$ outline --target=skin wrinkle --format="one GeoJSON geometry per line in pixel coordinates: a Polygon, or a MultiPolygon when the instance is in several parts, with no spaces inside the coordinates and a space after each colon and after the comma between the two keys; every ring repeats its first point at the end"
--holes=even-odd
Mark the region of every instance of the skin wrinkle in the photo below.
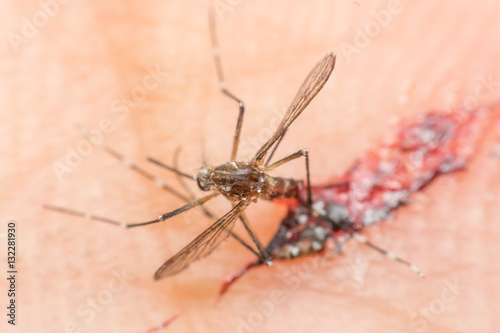
{"type": "MultiPolygon", "coordinates": [[[[4,190],[0,195],[1,221],[19,221],[19,324],[15,331],[62,332],[72,322],[83,332],[142,332],[178,313],[182,314],[170,327],[175,332],[237,332],[238,325],[253,315],[255,320],[274,290],[282,290],[285,299],[255,327],[254,332],[340,331],[345,332],[415,332],[424,324],[423,332],[446,332],[499,331],[495,315],[499,311],[498,262],[499,162],[488,155],[499,140],[492,126],[487,128],[468,169],[435,182],[391,219],[367,229],[364,237],[418,265],[428,277],[422,281],[407,269],[352,241],[346,243],[343,256],[336,256],[298,281],[287,275],[317,261],[312,257],[255,269],[242,278],[214,308],[221,281],[254,257],[231,239],[207,258],[192,265],[186,273],[154,283],[153,272],[167,259],[210,224],[200,211],[155,226],[126,230],[42,210],[41,204],[55,204],[129,222],[151,219],[184,204],[95,148],[74,170],[59,181],[51,166],[82,141],[75,124],[94,130],[102,119],[113,116],[115,129],[104,136],[106,143],[172,185],[176,177],[144,161],[148,155],[169,164],[176,147],[181,146],[180,164],[185,172],[195,174],[201,164],[202,146],[211,165],[228,161],[238,106],[218,91],[209,39],[206,1],[197,0],[181,2],[155,1],[140,5],[91,1],[61,4],[56,14],[16,53],[5,37],[2,46],[1,80],[5,94],[1,94],[0,149],[6,161],[0,169],[4,190]],[[121,122],[113,112],[112,103],[126,98],[158,64],[165,77],[121,122]],[[108,289],[113,295],[109,303],[98,303],[92,318],[88,301],[103,296],[108,289]],[[455,281],[466,289],[457,291],[450,287],[455,281]],[[428,316],[411,317],[420,311],[428,316]]],[[[453,4],[431,1],[401,1],[402,9],[359,53],[347,59],[340,45],[353,42],[357,31],[373,20],[372,12],[388,8],[389,1],[353,2],[244,0],[216,24],[227,87],[247,104],[241,139],[250,153],[278,112],[287,107],[308,71],[328,50],[338,53],[338,64],[324,89],[291,127],[275,158],[306,148],[310,150],[312,183],[320,184],[345,171],[356,158],[396,128],[398,119],[409,119],[434,108],[446,111],[472,95],[483,79],[500,80],[498,2],[493,0],[480,4],[464,1],[453,4]]],[[[263,243],[270,239],[286,209],[261,201],[248,209],[248,217],[263,243]]],[[[20,32],[23,15],[29,19],[42,7],[36,1],[8,4],[0,15],[6,32],[20,32]]],[[[276,169],[272,174],[305,178],[303,160],[276,169]]],[[[220,217],[229,210],[229,204],[218,199],[211,205],[220,217]]],[[[499,98],[499,87],[477,102],[485,106],[499,98]]],[[[6,281],[1,281],[0,289],[6,291],[6,281]]]]}

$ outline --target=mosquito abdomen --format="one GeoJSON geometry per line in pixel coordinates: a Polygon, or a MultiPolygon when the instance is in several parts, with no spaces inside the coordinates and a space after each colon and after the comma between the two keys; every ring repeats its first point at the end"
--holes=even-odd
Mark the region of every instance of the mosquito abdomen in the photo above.
{"type": "Polygon", "coordinates": [[[303,182],[289,178],[273,177],[269,177],[268,186],[265,193],[263,193],[262,198],[270,200],[282,198],[287,198],[296,197],[303,185],[303,182]]]}

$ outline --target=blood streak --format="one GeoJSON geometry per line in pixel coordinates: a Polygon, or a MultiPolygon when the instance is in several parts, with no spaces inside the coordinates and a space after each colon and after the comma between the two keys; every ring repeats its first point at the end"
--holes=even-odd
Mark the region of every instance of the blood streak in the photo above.
{"type": "MultiPolygon", "coordinates": [[[[370,150],[360,157],[346,173],[325,186],[312,186],[313,206],[315,210],[324,212],[323,216],[314,216],[309,214],[306,205],[307,191],[303,188],[293,200],[280,200],[288,205],[288,212],[266,249],[273,259],[290,259],[323,251],[327,248],[331,240],[335,240],[339,246],[353,232],[357,232],[365,227],[386,219],[394,209],[408,202],[412,193],[421,190],[439,175],[462,169],[473,152],[480,133],[481,124],[485,119],[483,110],[467,111],[457,110],[447,114],[432,112],[421,116],[413,123],[401,126],[386,143],[370,150]]],[[[224,294],[230,286],[250,268],[261,265],[260,261],[253,261],[229,278],[221,287],[220,295],[224,294]]]]}
{"type": "Polygon", "coordinates": [[[159,325],[150,329],[144,333],[151,333],[158,332],[168,327],[173,322],[180,317],[179,316],[178,314],[171,317],[159,325]]]}

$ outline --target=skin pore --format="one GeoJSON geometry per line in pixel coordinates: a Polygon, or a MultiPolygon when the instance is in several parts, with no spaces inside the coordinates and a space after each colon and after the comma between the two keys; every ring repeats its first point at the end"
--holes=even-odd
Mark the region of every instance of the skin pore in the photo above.
{"type": "MultiPolygon", "coordinates": [[[[153,282],[154,271],[212,222],[196,210],[157,225],[128,230],[40,209],[44,203],[54,204],[129,222],[147,221],[184,204],[95,147],[86,145],[75,125],[80,125],[103,136],[104,142],[178,189],[175,176],[145,161],[150,156],[171,165],[175,149],[183,148],[178,161],[184,172],[195,174],[204,160],[213,166],[228,161],[239,107],[218,90],[209,37],[206,1],[159,1],[131,4],[114,1],[69,2],[51,8],[53,14],[43,23],[17,44],[7,32],[22,35],[23,17],[31,21],[44,6],[30,1],[10,3],[1,15],[7,37],[3,42],[2,151],[7,161],[0,170],[5,190],[1,201],[2,221],[18,220],[18,328],[26,332],[143,332],[180,313],[170,329],[177,332],[449,332],[494,331],[499,328],[494,314],[499,313],[498,215],[500,211],[500,160],[492,154],[500,143],[498,117],[492,116],[467,169],[438,179],[390,219],[364,231],[366,238],[416,264],[428,278],[421,280],[412,271],[351,240],[345,245],[343,255],[322,260],[306,258],[255,269],[239,280],[215,307],[218,290],[224,279],[255,257],[232,239],[222,244],[214,253],[173,278],[153,282]],[[66,164],[71,155],[70,171],[53,162],[66,164]]],[[[431,110],[451,111],[457,106],[488,106],[500,97],[498,2],[490,0],[478,6],[472,2],[392,1],[353,2],[265,1],[219,1],[228,5],[215,13],[222,63],[228,89],[246,103],[239,159],[248,160],[270,135],[311,67],[329,51],[337,52],[337,65],[328,83],[290,129],[276,155],[275,160],[306,147],[310,151],[312,184],[323,184],[350,167],[355,158],[396,129],[399,123],[431,110]]],[[[262,200],[247,210],[250,221],[264,244],[272,237],[286,208],[262,200]]],[[[305,178],[304,161],[299,159],[272,171],[276,175],[305,178]]],[[[221,217],[231,207],[222,197],[208,205],[221,217]]],[[[239,224],[234,231],[245,235],[239,224]]]]}

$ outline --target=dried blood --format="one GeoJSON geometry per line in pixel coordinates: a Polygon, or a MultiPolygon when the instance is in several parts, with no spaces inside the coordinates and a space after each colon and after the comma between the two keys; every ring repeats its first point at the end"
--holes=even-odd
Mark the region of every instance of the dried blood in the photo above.
{"type": "MultiPolygon", "coordinates": [[[[310,215],[307,206],[307,192],[305,188],[292,200],[278,200],[288,205],[288,211],[267,248],[273,259],[290,259],[324,251],[329,241],[333,239],[340,243],[348,237],[350,232],[356,232],[375,223],[386,219],[398,207],[408,202],[412,193],[420,191],[439,175],[463,169],[475,148],[479,135],[485,112],[481,110],[466,111],[458,110],[447,114],[432,112],[421,116],[413,123],[401,126],[386,142],[370,150],[360,157],[346,173],[326,185],[312,187],[313,206],[326,213],[327,218],[320,218],[310,215]]],[[[221,288],[220,295],[224,294],[230,286],[248,270],[261,264],[259,261],[253,261],[228,278],[221,288]]]]}

